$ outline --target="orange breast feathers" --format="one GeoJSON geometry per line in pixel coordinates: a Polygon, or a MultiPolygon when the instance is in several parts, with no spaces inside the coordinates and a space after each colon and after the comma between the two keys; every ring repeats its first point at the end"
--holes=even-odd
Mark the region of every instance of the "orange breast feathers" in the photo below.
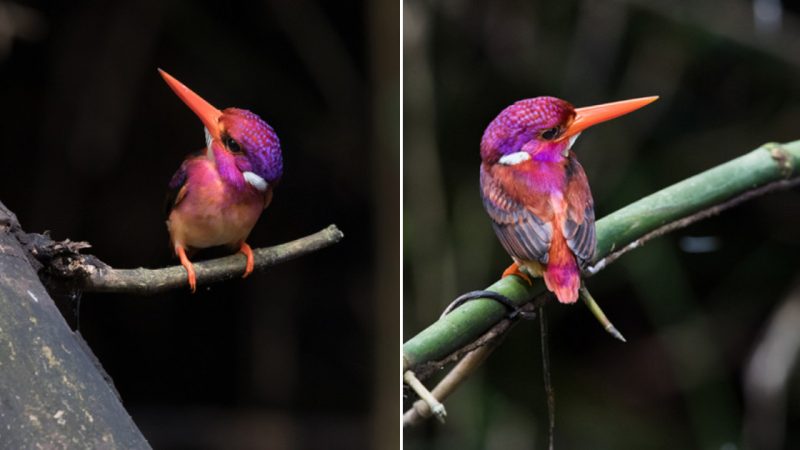
{"type": "Polygon", "coordinates": [[[211,162],[202,157],[189,161],[187,172],[191,172],[192,176],[186,178],[185,184],[181,187],[167,221],[168,227],[173,244],[196,249],[224,245],[237,245],[246,239],[271,198],[271,188],[263,193],[248,185],[246,192],[236,191],[221,180],[211,162]]]}

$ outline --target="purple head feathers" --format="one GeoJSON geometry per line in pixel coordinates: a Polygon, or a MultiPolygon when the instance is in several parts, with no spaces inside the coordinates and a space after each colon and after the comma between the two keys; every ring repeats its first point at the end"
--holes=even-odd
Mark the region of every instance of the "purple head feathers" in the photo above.
{"type": "Polygon", "coordinates": [[[226,108],[220,118],[223,144],[236,156],[237,167],[242,171],[250,171],[261,177],[271,185],[275,184],[281,179],[283,169],[282,156],[279,139],[272,127],[251,111],[235,108],[226,108]]]}
{"type": "Polygon", "coordinates": [[[489,125],[484,132],[481,143],[481,159],[488,163],[494,163],[503,156],[520,151],[525,146],[535,139],[544,143],[551,140],[562,132],[564,127],[575,115],[574,107],[568,102],[554,97],[543,96],[519,101],[505,108],[489,125]],[[549,136],[547,132],[553,132],[554,136],[549,136]]]}

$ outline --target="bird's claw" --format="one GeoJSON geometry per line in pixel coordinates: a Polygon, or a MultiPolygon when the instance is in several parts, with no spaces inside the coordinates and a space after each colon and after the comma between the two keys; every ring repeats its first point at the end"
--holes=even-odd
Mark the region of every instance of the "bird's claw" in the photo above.
{"type": "Polygon", "coordinates": [[[182,266],[186,269],[189,286],[192,293],[196,293],[196,274],[193,265],[187,256],[184,248],[180,245],[176,245],[175,251],[180,260],[182,266]]]}
{"type": "Polygon", "coordinates": [[[244,254],[246,256],[247,260],[244,274],[243,274],[242,278],[246,278],[253,272],[254,268],[254,256],[251,248],[246,242],[242,242],[240,246],[239,252],[244,254]]]}
{"type": "Polygon", "coordinates": [[[530,276],[522,271],[519,266],[515,261],[509,267],[505,269],[501,277],[504,278],[508,276],[515,275],[521,278],[528,283],[528,285],[532,286],[533,282],[530,276]]]}
{"type": "Polygon", "coordinates": [[[191,267],[187,267],[188,279],[188,281],[190,288],[191,293],[196,293],[196,278],[195,273],[192,267],[190,266],[191,267]]]}

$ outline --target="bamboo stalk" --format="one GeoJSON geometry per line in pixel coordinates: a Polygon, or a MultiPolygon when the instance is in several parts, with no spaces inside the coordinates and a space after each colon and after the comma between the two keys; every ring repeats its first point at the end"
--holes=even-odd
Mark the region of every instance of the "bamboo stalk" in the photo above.
{"type": "MultiPolygon", "coordinates": [[[[584,276],[589,276],[601,270],[624,253],[640,246],[648,240],[720,212],[758,195],[795,185],[800,179],[797,175],[800,164],[800,140],[785,144],[768,143],[742,156],[679,182],[635,202],[597,221],[597,250],[594,264],[584,276]]],[[[504,307],[491,300],[475,300],[465,304],[420,332],[403,345],[403,371],[416,369],[420,365],[441,360],[474,340],[504,318],[507,313],[504,307]]],[[[525,304],[543,290],[541,282],[532,287],[515,277],[505,277],[486,289],[501,293],[519,305],[525,304]]]]}

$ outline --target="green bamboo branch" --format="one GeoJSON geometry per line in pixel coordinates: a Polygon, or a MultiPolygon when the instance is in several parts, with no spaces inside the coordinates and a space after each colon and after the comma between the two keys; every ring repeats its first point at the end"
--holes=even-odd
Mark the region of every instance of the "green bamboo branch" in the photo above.
{"type": "MultiPolygon", "coordinates": [[[[597,221],[597,249],[594,265],[583,275],[588,276],[601,270],[624,253],[640,246],[648,240],[715,214],[756,196],[775,190],[792,186],[800,182],[798,171],[800,164],[800,140],[785,144],[768,143],[742,156],[684,180],[639,200],[597,221]]],[[[423,379],[425,373],[441,365],[444,358],[467,346],[503,319],[507,313],[504,307],[491,300],[475,300],[465,304],[426,328],[403,345],[403,371],[413,370],[423,379]]],[[[486,289],[501,293],[518,305],[524,305],[544,290],[540,282],[531,286],[515,277],[505,277],[486,289]]]]}

